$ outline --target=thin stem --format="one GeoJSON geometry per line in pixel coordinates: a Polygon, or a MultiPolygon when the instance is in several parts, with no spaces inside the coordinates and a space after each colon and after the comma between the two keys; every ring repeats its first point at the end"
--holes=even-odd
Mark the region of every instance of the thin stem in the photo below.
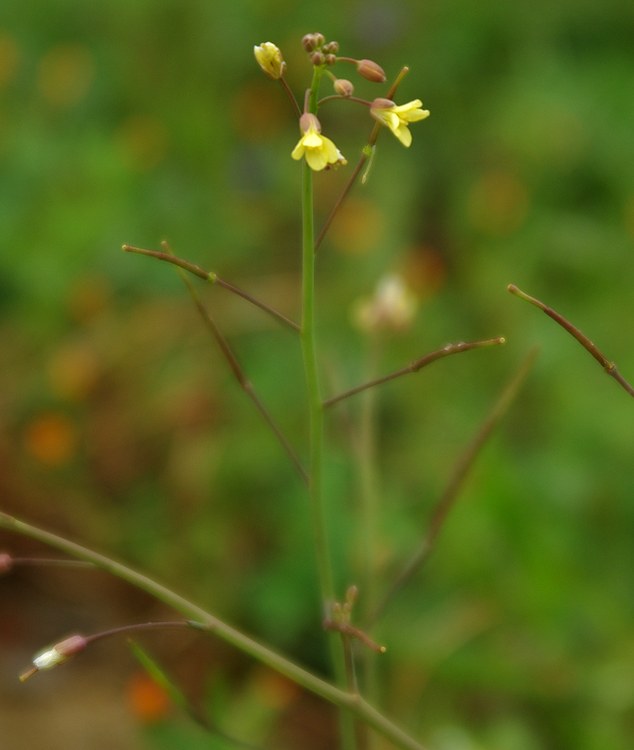
{"type": "Polygon", "coordinates": [[[453,344],[449,344],[414,361],[405,367],[381,377],[364,383],[324,401],[324,407],[329,407],[343,400],[368,389],[378,386],[407,374],[415,373],[426,366],[442,358],[474,349],[505,344],[505,337],[497,337],[491,339],[468,342],[461,342],[453,344]]]}
{"type": "Polygon", "coordinates": [[[285,78],[283,74],[278,80],[280,84],[285,92],[288,98],[298,117],[301,117],[302,112],[300,107],[295,97],[293,92],[285,78]]]}
{"type": "MultiPolygon", "coordinates": [[[[337,199],[320,230],[315,242],[315,251],[318,250],[337,213],[352,189],[363,169],[367,160],[373,155],[375,146],[381,127],[380,123],[375,123],[372,129],[369,137],[367,143],[362,150],[359,160],[354,168],[348,181],[337,199]]],[[[409,71],[409,67],[405,66],[401,70],[387,92],[386,98],[392,99],[403,79],[409,71]]]]}
{"type": "Polygon", "coordinates": [[[0,553],[0,575],[11,571],[16,567],[45,567],[76,568],[84,568],[86,569],[94,567],[90,564],[82,561],[65,559],[49,558],[26,558],[14,557],[6,553],[0,553]]]}
{"type": "Polygon", "coordinates": [[[170,252],[152,250],[125,244],[121,248],[126,252],[148,256],[175,265],[212,284],[220,286],[238,296],[272,316],[279,322],[299,333],[299,325],[275,309],[236,286],[218,276],[215,272],[210,272],[193,263],[174,255],[170,252]]]}
{"type": "Polygon", "coordinates": [[[89,644],[103,639],[122,634],[126,634],[151,630],[159,630],[179,628],[190,628],[200,629],[198,623],[186,620],[181,621],[155,621],[129,624],[98,632],[85,637],[86,643],[89,644]]]}
{"type": "Polygon", "coordinates": [[[286,453],[302,480],[307,484],[308,476],[297,454],[255,391],[252,383],[247,377],[232,349],[208,311],[202,303],[189,279],[182,273],[182,278],[204,323],[220,349],[235,379],[240,387],[252,402],[259,413],[286,453]]]}
{"type": "Polygon", "coordinates": [[[515,284],[509,284],[507,288],[509,292],[532,304],[540,309],[568,332],[571,336],[577,340],[586,351],[598,362],[608,375],[615,379],[616,381],[629,395],[634,396],[634,387],[618,372],[616,364],[610,361],[587,336],[562,315],[544,303],[522,291],[515,284]]]}
{"type": "Polygon", "coordinates": [[[532,349],[503,389],[495,403],[479,427],[474,436],[456,462],[451,473],[448,483],[434,509],[428,526],[419,548],[394,581],[370,621],[375,622],[396,595],[426,563],[435,547],[436,542],[450,512],[457,502],[467,476],[490,436],[505,414],[518,393],[533,365],[538,353],[537,349],[532,349]]]}
{"type": "MultiPolygon", "coordinates": [[[[311,167],[304,161],[302,172],[301,204],[302,208],[302,311],[301,340],[308,404],[309,434],[309,500],[317,569],[324,619],[329,619],[335,600],[335,591],[323,490],[323,445],[324,419],[316,351],[315,286],[315,240],[314,217],[313,178],[311,167]]],[[[336,684],[343,689],[347,684],[345,654],[340,645],[335,639],[329,638],[329,648],[336,684]]],[[[343,750],[353,750],[357,747],[355,723],[350,715],[339,712],[340,745],[343,750]]],[[[323,68],[314,65],[311,88],[306,91],[305,106],[307,111],[316,114],[318,106],[317,98],[323,68]]]]}
{"type": "Polygon", "coordinates": [[[172,608],[191,621],[190,625],[218,637],[259,662],[290,679],[303,688],[340,707],[375,729],[379,733],[404,750],[425,750],[423,746],[400,729],[357,694],[351,694],[328,683],[285,657],[239,631],[199,606],[147,576],[124,564],[46,530],[37,527],[0,511],[0,527],[41,542],[72,556],[85,561],[123,580],[172,608]]]}
{"type": "MultiPolygon", "coordinates": [[[[362,394],[361,401],[358,452],[358,463],[360,488],[359,513],[360,538],[362,546],[361,553],[361,561],[362,623],[368,622],[378,603],[379,570],[377,566],[379,545],[379,502],[381,493],[377,465],[376,405],[377,397],[377,390],[369,389],[362,394]]],[[[363,689],[365,693],[372,702],[379,702],[380,688],[378,662],[375,654],[371,651],[365,650],[362,654],[363,689]]],[[[367,375],[370,379],[375,376],[378,359],[379,338],[373,336],[370,342],[371,348],[368,355],[366,370],[367,375]]],[[[370,735],[367,739],[367,750],[374,750],[378,745],[377,738],[370,735]]]]}
{"type": "Polygon", "coordinates": [[[309,411],[309,487],[312,522],[324,616],[327,616],[335,599],[322,489],[323,429],[323,413],[316,353],[315,320],[315,265],[313,240],[314,234],[312,176],[312,172],[308,164],[303,164],[302,196],[303,222],[302,299],[302,326],[301,337],[309,411]]]}

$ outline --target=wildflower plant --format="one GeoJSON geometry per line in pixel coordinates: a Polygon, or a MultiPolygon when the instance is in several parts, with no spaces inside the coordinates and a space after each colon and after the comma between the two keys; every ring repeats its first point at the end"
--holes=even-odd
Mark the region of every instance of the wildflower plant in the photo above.
{"type": "MultiPolygon", "coordinates": [[[[174,254],[165,242],[159,251],[124,244],[123,250],[174,264],[181,272],[202,319],[237,382],[277,440],[307,493],[312,538],[307,545],[317,572],[321,610],[314,615],[314,630],[327,639],[332,671],[326,680],[229,624],[220,617],[129,566],[16,518],[0,512],[0,526],[36,539],[60,550],[74,560],[40,560],[43,565],[70,565],[73,561],[103,569],[156,598],[182,616],[183,620],[132,624],[89,636],[74,634],[37,654],[21,680],[63,663],[101,637],[159,628],[190,628],[220,639],[334,705],[338,712],[339,747],[350,750],[366,745],[362,730],[371,730],[396,747],[422,750],[427,746],[383,713],[376,705],[380,698],[377,688],[376,662],[390,647],[374,639],[373,628],[394,595],[425,563],[459,494],[463,480],[476,459],[481,448],[516,396],[535,356],[532,352],[502,391],[456,465],[446,489],[438,501],[419,546],[391,582],[377,582],[373,557],[376,545],[378,503],[373,474],[371,431],[366,429],[361,446],[363,500],[357,529],[367,556],[357,580],[352,580],[350,571],[335,571],[331,550],[332,522],[325,511],[324,468],[325,414],[341,402],[363,392],[368,396],[366,416],[371,420],[376,387],[420,370],[449,356],[505,343],[502,337],[447,344],[389,373],[377,375],[329,397],[324,396],[322,365],[316,325],[317,306],[315,276],[317,253],[333,220],[352,188],[366,177],[368,161],[374,156],[379,135],[387,130],[406,148],[412,148],[412,127],[430,116],[419,98],[398,105],[397,92],[408,71],[404,67],[389,86],[382,67],[372,60],[341,56],[338,44],[316,32],[302,37],[311,76],[305,92],[297,99],[286,79],[287,66],[280,48],[268,41],[254,46],[253,53],[263,73],[284,90],[299,128],[299,140],[279,157],[295,161],[301,180],[302,233],[301,238],[301,316],[298,323],[217,274],[174,254]],[[307,446],[293,446],[259,396],[220,327],[199,298],[191,276],[220,288],[259,308],[299,336],[306,389],[307,446]],[[334,134],[322,132],[321,111],[340,103],[357,106],[367,113],[371,129],[352,168],[337,146],[334,134]],[[350,169],[349,178],[320,229],[316,232],[313,182],[314,172],[325,173],[335,169],[350,169]],[[354,76],[386,89],[371,100],[355,96],[354,76]],[[347,579],[343,592],[335,582],[347,579]]],[[[416,312],[416,298],[400,275],[388,272],[378,283],[376,293],[352,305],[354,322],[363,336],[384,338],[408,327],[416,312]]],[[[585,336],[555,311],[510,285],[509,291],[536,305],[568,330],[630,394],[634,392],[613,366],[585,336]]],[[[37,560],[18,559],[3,551],[0,555],[0,574],[10,574],[18,565],[37,564],[37,560]]]]}

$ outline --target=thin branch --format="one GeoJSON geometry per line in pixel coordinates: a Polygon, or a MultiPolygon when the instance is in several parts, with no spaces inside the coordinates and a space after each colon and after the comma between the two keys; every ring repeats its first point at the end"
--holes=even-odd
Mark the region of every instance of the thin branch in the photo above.
{"type": "Polygon", "coordinates": [[[527,294],[521,290],[514,284],[509,284],[507,288],[509,292],[532,304],[540,309],[568,332],[571,336],[577,340],[586,351],[598,362],[608,375],[615,379],[618,384],[632,396],[634,396],[634,387],[626,380],[621,375],[618,371],[615,363],[608,360],[605,356],[587,336],[563,316],[559,313],[539,300],[527,294]]]}
{"type": "Polygon", "coordinates": [[[297,101],[291,88],[286,80],[283,74],[278,80],[289,100],[298,118],[302,116],[302,111],[297,101]]]}
{"type": "Polygon", "coordinates": [[[381,377],[364,383],[324,401],[323,406],[328,407],[370,388],[378,386],[407,374],[415,373],[426,366],[442,358],[474,349],[505,344],[505,337],[497,337],[491,339],[468,342],[461,342],[453,344],[449,344],[414,361],[405,367],[381,377]]]}
{"type": "Polygon", "coordinates": [[[193,263],[165,251],[152,250],[124,244],[121,249],[126,252],[148,256],[177,266],[210,283],[220,286],[238,296],[272,316],[281,323],[297,332],[300,330],[299,325],[275,309],[236,286],[218,276],[215,272],[210,272],[193,263]]]}
{"type": "MultiPolygon", "coordinates": [[[[320,230],[316,238],[314,247],[316,252],[319,248],[337,213],[347,197],[364,167],[367,160],[372,157],[377,139],[382,126],[377,122],[373,127],[367,142],[363,149],[360,157],[348,181],[337,199],[320,230]]],[[[409,71],[409,67],[405,66],[401,70],[387,92],[386,98],[392,99],[403,79],[409,71]]]]}
{"type": "Polygon", "coordinates": [[[490,436],[508,410],[523,384],[535,361],[538,353],[538,349],[532,349],[504,388],[490,411],[467,446],[454,465],[449,481],[434,509],[427,529],[419,548],[394,581],[370,620],[370,624],[376,621],[394,597],[424,565],[434,549],[438,537],[450,512],[457,502],[465,480],[490,436]]]}
{"type": "Polygon", "coordinates": [[[425,750],[424,746],[412,738],[357,694],[351,694],[334,686],[257,641],[244,634],[179,594],[124,564],[55,534],[0,511],[0,527],[41,542],[79,559],[87,561],[132,585],[179,612],[190,621],[191,626],[218,637],[254,659],[286,677],[305,689],[346,710],[371,727],[403,750],[425,750]]]}
{"type": "Polygon", "coordinates": [[[0,552],[0,575],[10,572],[16,567],[45,567],[76,568],[90,568],[94,567],[88,563],[76,560],[57,558],[21,557],[14,557],[10,554],[6,552],[0,552]]]}
{"type": "Polygon", "coordinates": [[[220,349],[235,379],[240,387],[249,398],[288,456],[304,483],[308,484],[308,476],[297,454],[255,391],[252,383],[247,377],[232,349],[208,311],[202,303],[189,279],[186,275],[180,274],[205,325],[220,349]]]}

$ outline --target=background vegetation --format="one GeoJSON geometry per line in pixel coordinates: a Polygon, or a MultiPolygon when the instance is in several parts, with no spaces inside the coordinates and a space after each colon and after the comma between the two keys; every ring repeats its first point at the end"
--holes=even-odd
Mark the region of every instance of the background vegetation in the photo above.
{"type": "MultiPolygon", "coordinates": [[[[482,456],[426,570],[396,599],[376,634],[386,645],[383,703],[438,750],[629,749],[634,728],[634,586],[633,423],[629,398],[550,320],[504,291],[510,281],[552,304],[588,333],[631,379],[634,375],[632,340],[634,204],[634,5],[626,0],[514,3],[456,0],[295,3],[114,0],[107,4],[4,1],[0,16],[0,338],[0,478],[1,506],[156,572],[223,616],[319,670],[324,662],[302,486],[212,347],[176,274],[163,265],[120,253],[123,241],[152,248],[167,237],[177,252],[296,315],[299,256],[299,170],[290,157],[298,127],[280,91],[262,76],[252,60],[252,45],[269,39],[283,48],[296,91],[307,82],[301,35],[319,29],[353,55],[377,59],[392,78],[404,63],[412,68],[399,93],[403,102],[420,96],[433,115],[415,129],[410,151],[382,136],[369,184],[355,193],[319,252],[320,331],[333,391],[363,380],[370,347],[349,321],[352,305],[388,270],[404,272],[421,302],[414,328],[380,346],[378,371],[388,371],[449,341],[505,335],[507,347],[454,357],[377,392],[384,565],[389,572],[410,556],[457,458],[504,383],[531,345],[542,346],[537,365],[512,412],[482,456]]],[[[143,681],[123,643],[112,643],[26,688],[12,682],[32,651],[72,629],[94,630],[158,615],[151,602],[102,576],[29,570],[0,583],[0,730],[17,747],[54,749],[61,733],[75,731],[75,747],[199,747],[202,739],[143,681]],[[112,709],[117,717],[117,735],[100,724],[112,709]],[[72,717],[62,722],[61,696],[72,717]]],[[[227,728],[273,747],[328,747],[330,710],[218,645],[171,634],[147,640],[194,697],[210,704],[227,728]]],[[[295,444],[305,439],[299,344],[288,333],[217,288],[203,294],[260,393],[295,444]]],[[[355,525],[356,475],[346,427],[359,413],[352,400],[330,421],[329,486],[335,512],[341,588],[349,583],[361,543],[355,525]]],[[[333,111],[327,130],[351,161],[368,131],[368,120],[352,108],[333,111]]],[[[318,179],[319,206],[326,212],[342,174],[318,179]]],[[[0,544],[17,552],[43,550],[2,534],[0,544]]]]}

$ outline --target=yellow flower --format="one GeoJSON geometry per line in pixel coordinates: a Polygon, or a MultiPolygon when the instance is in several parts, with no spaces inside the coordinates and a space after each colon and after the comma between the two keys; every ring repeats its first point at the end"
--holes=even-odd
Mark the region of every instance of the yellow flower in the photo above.
{"type": "Polygon", "coordinates": [[[274,44],[270,42],[265,42],[260,45],[254,46],[254,54],[257,62],[263,71],[270,77],[274,79],[280,79],[284,73],[285,65],[280,49],[274,44]]]}
{"type": "Polygon", "coordinates": [[[293,159],[298,160],[305,157],[309,167],[315,171],[320,171],[330,165],[336,166],[347,163],[344,157],[331,140],[321,134],[321,127],[319,121],[315,115],[306,112],[300,119],[300,129],[303,134],[291,154],[293,159]]]}
{"type": "Polygon", "coordinates": [[[427,118],[430,114],[429,110],[422,109],[422,101],[418,99],[414,100],[403,105],[397,105],[389,99],[378,98],[374,100],[371,106],[371,114],[382,124],[389,128],[392,132],[405,147],[409,147],[412,141],[412,136],[408,128],[409,124],[427,118]]]}

